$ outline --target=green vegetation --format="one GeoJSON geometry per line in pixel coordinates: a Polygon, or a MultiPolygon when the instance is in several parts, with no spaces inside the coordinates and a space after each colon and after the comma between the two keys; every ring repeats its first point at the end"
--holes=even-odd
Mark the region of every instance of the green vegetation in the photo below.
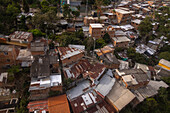
{"type": "Polygon", "coordinates": [[[154,97],[148,98],[144,101],[138,105],[137,105],[133,110],[131,106],[128,106],[119,113],[169,113],[170,107],[170,99],[168,95],[170,92],[170,88],[164,89],[166,88],[160,88],[158,92],[158,93],[159,94],[154,97]]]}
{"type": "Polygon", "coordinates": [[[147,37],[151,36],[152,27],[153,27],[151,23],[151,18],[150,17],[146,17],[140,24],[138,28],[141,38],[142,36],[142,40],[145,44],[146,42],[147,37]]]}
{"type": "Polygon", "coordinates": [[[62,35],[60,36],[56,36],[56,40],[60,43],[60,46],[68,46],[68,44],[76,44],[80,45],[83,44],[84,36],[83,31],[81,30],[74,32],[66,32],[62,33],[62,35]]]}
{"type": "Polygon", "coordinates": [[[29,11],[29,6],[27,0],[22,0],[23,10],[24,8],[25,13],[28,13],[29,11]]]}
{"type": "Polygon", "coordinates": [[[168,39],[166,40],[170,40],[170,33],[169,35],[170,27],[170,21],[168,20],[170,13],[170,7],[162,7],[158,9],[159,10],[155,12],[155,22],[158,22],[159,24],[157,31],[158,35],[158,36],[162,36],[162,35],[167,37],[168,39]],[[160,13],[159,11],[160,9],[160,13]]]}
{"type": "Polygon", "coordinates": [[[34,37],[38,37],[45,36],[45,33],[43,33],[38,29],[34,29],[27,31],[32,33],[34,37]]]}
{"type": "Polygon", "coordinates": [[[96,48],[102,48],[102,47],[106,46],[105,40],[101,38],[100,38],[96,40],[96,48]]]}
{"type": "Polygon", "coordinates": [[[120,58],[120,55],[119,57],[117,53],[120,52],[127,51],[127,55],[130,60],[131,58],[133,62],[135,62],[139,63],[153,66],[157,64],[158,64],[158,60],[153,57],[152,58],[148,58],[143,55],[139,53],[136,53],[136,50],[134,48],[130,47],[131,48],[126,49],[128,48],[115,48],[115,56],[118,58],[120,58]]]}
{"type": "Polygon", "coordinates": [[[105,43],[111,43],[112,42],[109,34],[107,32],[103,37],[103,38],[105,41],[105,43]]]}
{"type": "Polygon", "coordinates": [[[160,60],[161,59],[165,59],[170,61],[170,52],[166,51],[168,52],[161,52],[159,55],[160,60]]]}
{"type": "Polygon", "coordinates": [[[0,33],[3,34],[9,34],[13,32],[17,29],[17,16],[21,11],[20,12],[20,7],[19,3],[15,2],[17,1],[9,0],[0,0],[0,13],[1,11],[0,16],[0,33]]]}

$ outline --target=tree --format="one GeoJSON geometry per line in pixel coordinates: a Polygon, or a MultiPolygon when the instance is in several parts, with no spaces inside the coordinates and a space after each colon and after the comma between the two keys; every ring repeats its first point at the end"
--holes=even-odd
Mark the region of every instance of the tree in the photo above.
{"type": "Polygon", "coordinates": [[[111,41],[110,35],[107,33],[103,36],[103,38],[105,41],[105,43],[110,43],[111,41]]]}
{"type": "Polygon", "coordinates": [[[151,35],[152,28],[153,26],[152,25],[149,17],[146,17],[140,24],[138,28],[140,35],[142,38],[142,42],[146,43],[146,38],[151,35]]]}
{"type": "Polygon", "coordinates": [[[38,29],[34,29],[27,31],[32,33],[34,37],[40,37],[45,36],[45,33],[42,32],[38,29]]]}
{"type": "Polygon", "coordinates": [[[105,46],[106,44],[104,39],[100,38],[96,40],[96,48],[101,48],[105,46]]]}
{"type": "Polygon", "coordinates": [[[170,61],[170,52],[166,51],[167,52],[161,52],[159,55],[160,60],[161,59],[165,59],[169,61],[170,61]]]}
{"type": "Polygon", "coordinates": [[[19,68],[19,66],[14,66],[16,65],[12,66],[9,70],[8,68],[8,72],[10,75],[14,75],[20,71],[19,68]]]}
{"type": "Polygon", "coordinates": [[[71,14],[71,10],[69,5],[68,4],[64,4],[63,7],[63,14],[64,18],[70,18],[68,19],[72,18],[71,14]]]}
{"type": "MultiPolygon", "coordinates": [[[[79,11],[72,11],[73,17],[74,15],[74,20],[76,20],[77,17],[79,17],[80,13],[79,11]]],[[[75,25],[75,21],[74,22],[75,25]]]]}
{"type": "Polygon", "coordinates": [[[27,2],[27,0],[22,0],[23,10],[24,8],[25,13],[28,13],[29,11],[29,6],[27,2]]]}

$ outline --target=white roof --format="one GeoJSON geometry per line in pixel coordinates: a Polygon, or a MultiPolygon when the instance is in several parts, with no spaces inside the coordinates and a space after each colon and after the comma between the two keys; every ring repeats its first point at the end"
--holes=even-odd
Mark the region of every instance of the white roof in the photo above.
{"type": "Polygon", "coordinates": [[[118,38],[114,37],[113,36],[113,40],[117,42],[126,42],[131,40],[129,39],[125,36],[121,36],[123,37],[116,37],[118,38]]]}
{"type": "Polygon", "coordinates": [[[164,59],[162,59],[158,62],[170,68],[170,62],[164,59]]]}
{"type": "Polygon", "coordinates": [[[129,62],[121,60],[117,60],[120,62],[119,68],[120,70],[124,69],[128,69],[129,67],[129,62]]]}
{"type": "Polygon", "coordinates": [[[102,24],[98,23],[94,24],[90,24],[91,27],[94,28],[103,28],[102,24]]]}
{"type": "Polygon", "coordinates": [[[115,9],[116,12],[123,14],[129,14],[135,12],[133,11],[127,11],[120,9],[115,9]]]}
{"type": "Polygon", "coordinates": [[[133,78],[132,75],[124,75],[126,76],[122,76],[122,78],[125,82],[129,83],[127,82],[131,82],[131,83],[136,85],[137,84],[139,83],[136,81],[137,80],[133,78]]]}
{"type": "Polygon", "coordinates": [[[90,81],[89,80],[85,80],[77,84],[77,86],[71,89],[66,92],[68,99],[71,100],[81,95],[85,92],[84,89],[86,89],[90,87],[90,81]]]}
{"type": "Polygon", "coordinates": [[[77,48],[75,49],[85,50],[85,46],[83,45],[75,45],[69,44],[68,46],[71,48],[77,48]]]}
{"type": "Polygon", "coordinates": [[[132,25],[128,24],[129,25],[124,25],[120,26],[121,28],[122,29],[126,31],[129,30],[134,29],[134,27],[132,25]]]}
{"type": "Polygon", "coordinates": [[[100,95],[101,93],[104,97],[105,96],[109,93],[113,86],[115,82],[115,78],[111,77],[112,75],[113,77],[112,71],[109,69],[105,75],[100,79],[99,83],[96,88],[96,91],[100,92],[100,95]]]}
{"type": "Polygon", "coordinates": [[[141,20],[137,19],[131,21],[138,24],[142,23],[141,22],[141,20]]]}

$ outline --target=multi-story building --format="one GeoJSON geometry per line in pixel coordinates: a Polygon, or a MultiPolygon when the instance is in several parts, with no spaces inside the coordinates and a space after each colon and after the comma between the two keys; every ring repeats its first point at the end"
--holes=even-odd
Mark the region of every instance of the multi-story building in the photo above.
{"type": "Polygon", "coordinates": [[[91,37],[97,38],[95,39],[101,38],[102,34],[102,30],[103,28],[102,24],[96,23],[94,24],[90,24],[89,30],[89,34],[91,35],[91,37]]]}
{"type": "Polygon", "coordinates": [[[60,47],[56,48],[59,49],[55,51],[58,53],[59,51],[60,57],[61,62],[62,60],[62,64],[63,66],[68,65],[77,61],[83,57],[84,55],[84,51],[80,49],[67,47],[60,47]]]}
{"type": "Polygon", "coordinates": [[[16,46],[8,45],[0,45],[0,68],[12,67],[10,66],[15,65],[17,64],[16,59],[18,55],[19,52],[17,48],[14,47],[16,46]]]}
{"type": "Polygon", "coordinates": [[[119,24],[129,24],[131,20],[131,15],[134,14],[134,11],[129,11],[122,9],[115,9],[116,14],[117,16],[117,20],[119,24]]]}
{"type": "Polygon", "coordinates": [[[141,22],[141,20],[137,19],[131,21],[131,25],[136,29],[134,30],[138,30],[138,27],[141,22]]]}

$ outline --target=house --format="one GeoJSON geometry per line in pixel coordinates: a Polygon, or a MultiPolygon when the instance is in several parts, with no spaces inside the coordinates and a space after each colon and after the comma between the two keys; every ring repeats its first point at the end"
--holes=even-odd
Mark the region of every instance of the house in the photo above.
{"type": "Polygon", "coordinates": [[[159,66],[164,69],[168,71],[170,71],[170,62],[164,59],[161,59],[158,64],[158,66],[159,66]]]}
{"type": "Polygon", "coordinates": [[[145,15],[149,15],[150,11],[148,8],[142,8],[143,14],[145,15]]]}
{"type": "Polygon", "coordinates": [[[47,98],[49,96],[49,92],[51,91],[55,91],[62,92],[62,79],[60,74],[53,74],[47,77],[39,78],[31,78],[31,81],[29,89],[30,95],[30,100],[38,100],[47,98]]]}
{"type": "Polygon", "coordinates": [[[121,9],[115,9],[115,10],[117,17],[118,23],[124,25],[125,24],[129,24],[131,19],[131,15],[134,14],[134,11],[129,11],[121,9]]]}
{"type": "Polygon", "coordinates": [[[28,44],[33,40],[33,36],[32,33],[20,31],[15,31],[13,34],[9,35],[8,40],[12,42],[20,43],[24,43],[28,44]]]}
{"type": "Polygon", "coordinates": [[[102,77],[99,81],[99,84],[96,85],[95,90],[97,93],[98,94],[103,98],[105,98],[105,97],[110,91],[114,85],[116,81],[116,80],[113,76],[112,70],[109,69],[102,77]]]}
{"type": "Polygon", "coordinates": [[[163,48],[163,42],[162,44],[163,40],[161,39],[155,38],[157,39],[152,40],[154,41],[150,40],[149,39],[147,46],[152,49],[156,51],[159,50],[162,46],[163,48]]]}
{"type": "Polygon", "coordinates": [[[81,95],[87,91],[88,91],[93,88],[92,87],[90,80],[84,80],[82,81],[78,83],[77,83],[76,87],[74,87],[71,89],[66,91],[67,96],[68,100],[73,100],[77,97],[81,95]]]}
{"type": "Polygon", "coordinates": [[[119,27],[125,32],[126,31],[133,31],[134,29],[134,27],[132,25],[128,24],[127,25],[123,25],[119,27]]]}
{"type": "Polygon", "coordinates": [[[94,90],[91,90],[87,92],[72,100],[70,100],[70,103],[74,113],[78,113],[85,112],[89,113],[93,112],[97,111],[95,112],[100,111],[102,113],[113,113],[113,109],[112,111],[111,106],[104,101],[94,90]],[[99,106],[99,104],[101,105],[103,106],[99,106]],[[96,108],[98,109],[95,109],[96,108]]]}
{"type": "Polygon", "coordinates": [[[131,25],[136,29],[134,30],[138,30],[138,27],[141,22],[141,20],[137,19],[131,21],[131,25]]]}
{"type": "Polygon", "coordinates": [[[121,80],[123,85],[127,88],[130,89],[136,89],[146,86],[149,82],[150,79],[149,78],[145,72],[141,69],[128,69],[120,70],[120,71],[116,69],[115,73],[115,77],[121,80]]]}
{"type": "MultiPolygon", "coordinates": [[[[89,26],[90,24],[97,23],[99,22],[99,18],[97,17],[84,17],[84,24],[85,26],[89,26]]],[[[108,23],[108,17],[104,16],[100,16],[100,22],[101,24],[105,24],[108,23]]]]}
{"type": "Polygon", "coordinates": [[[66,78],[78,79],[81,78],[86,77],[83,75],[87,72],[85,71],[89,71],[92,67],[92,63],[91,65],[87,59],[82,59],[80,60],[76,63],[74,64],[63,68],[64,74],[66,78]]]}
{"type": "Polygon", "coordinates": [[[94,50],[96,52],[97,56],[102,63],[108,68],[115,69],[119,67],[119,63],[120,64],[115,56],[114,54],[113,56],[114,49],[108,46],[105,46],[102,48],[94,50]]]}
{"type": "MultiPolygon", "coordinates": [[[[109,35],[110,37],[114,37],[115,33],[115,28],[114,30],[113,26],[109,25],[106,29],[106,31],[109,35]]],[[[103,35],[103,34],[102,33],[102,35],[103,35]]]]}
{"type": "Polygon", "coordinates": [[[34,57],[35,59],[31,66],[30,71],[30,76],[33,77],[37,78],[38,77],[45,77],[50,75],[50,60],[48,55],[44,56],[38,56],[34,57]]]}
{"type": "Polygon", "coordinates": [[[158,91],[160,87],[164,87],[165,88],[169,87],[165,82],[161,81],[155,81],[151,80],[146,87],[143,87],[138,89],[133,92],[133,94],[137,97],[133,100],[132,104],[133,102],[133,106],[135,106],[143,101],[147,98],[152,97],[158,94],[158,91]]]}
{"type": "MultiPolygon", "coordinates": [[[[116,30],[114,36],[115,37],[119,37],[126,36],[126,32],[125,32],[121,30],[116,30]]],[[[120,26],[120,28],[121,28],[121,27],[120,26]]]]}
{"type": "Polygon", "coordinates": [[[83,79],[89,78],[94,84],[97,81],[104,72],[106,68],[103,64],[96,63],[94,64],[90,64],[88,60],[86,59],[82,59],[80,60],[76,63],[69,66],[64,67],[63,72],[64,70],[64,74],[66,78],[78,79],[85,78],[83,79]]]}
{"type": "Polygon", "coordinates": [[[156,51],[143,44],[140,44],[140,45],[136,47],[136,52],[142,54],[144,54],[148,56],[153,56],[154,55],[156,51]]]}
{"type": "Polygon", "coordinates": [[[48,98],[48,105],[49,113],[70,113],[69,103],[68,102],[66,94],[58,96],[48,98]]]}
{"type": "Polygon", "coordinates": [[[121,60],[117,60],[120,62],[119,68],[117,69],[121,70],[125,69],[129,69],[129,62],[121,60]]]}
{"type": "Polygon", "coordinates": [[[40,55],[45,55],[45,54],[48,49],[48,44],[47,40],[43,39],[39,39],[41,40],[37,40],[31,43],[29,48],[33,56],[40,55]]]}
{"type": "Polygon", "coordinates": [[[58,48],[54,51],[59,52],[60,58],[60,59],[62,62],[62,64],[63,66],[71,64],[77,61],[83,57],[84,55],[84,51],[80,49],[67,47],[56,47],[58,48]]]}
{"type": "Polygon", "coordinates": [[[28,49],[20,49],[19,53],[16,59],[17,61],[21,63],[21,67],[30,67],[33,61],[33,57],[31,53],[28,49]]]}
{"type": "Polygon", "coordinates": [[[156,76],[156,73],[153,67],[152,66],[148,66],[144,64],[135,63],[134,69],[141,69],[147,74],[150,79],[156,76]]]}
{"type": "Polygon", "coordinates": [[[134,20],[137,19],[142,20],[146,17],[140,14],[134,14],[133,16],[132,14],[132,19],[134,20]]]}
{"type": "Polygon", "coordinates": [[[106,100],[109,104],[113,106],[116,112],[119,112],[120,111],[127,105],[135,98],[135,95],[129,90],[122,86],[117,82],[115,82],[115,83],[111,90],[106,96],[106,100]]]}
{"type": "Polygon", "coordinates": [[[130,39],[129,39],[125,36],[121,36],[123,37],[113,37],[112,40],[115,47],[123,47],[127,48],[129,45],[130,39]]]}
{"type": "Polygon", "coordinates": [[[39,112],[41,113],[46,112],[44,113],[49,112],[48,107],[48,101],[46,98],[46,100],[32,101],[28,103],[27,108],[29,109],[29,113],[32,113],[39,112]]]}
{"type": "Polygon", "coordinates": [[[90,24],[89,29],[89,33],[91,36],[92,37],[96,38],[97,39],[102,37],[102,31],[101,31],[103,28],[102,24],[96,23],[94,24],[90,24]]]}
{"type": "Polygon", "coordinates": [[[16,58],[17,60],[18,52],[19,54],[18,48],[14,47],[16,46],[8,45],[0,45],[0,66],[1,70],[3,68],[8,68],[12,66],[12,65],[16,65],[17,63],[16,58]]]}
{"type": "Polygon", "coordinates": [[[58,113],[70,113],[70,110],[66,95],[65,94],[63,95],[57,96],[46,98],[48,99],[42,100],[28,102],[30,103],[27,105],[28,110],[29,108],[29,113],[37,112],[42,113],[55,113],[53,112],[58,113]]]}

